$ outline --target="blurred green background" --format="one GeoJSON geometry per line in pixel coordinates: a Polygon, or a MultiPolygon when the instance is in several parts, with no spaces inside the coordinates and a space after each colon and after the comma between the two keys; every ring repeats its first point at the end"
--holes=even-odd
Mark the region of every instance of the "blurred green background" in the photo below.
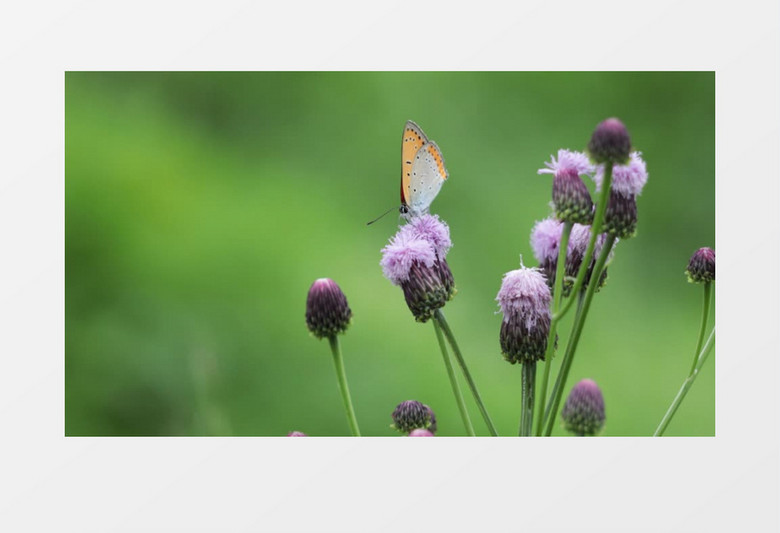
{"type": "MultiPolygon", "coordinates": [[[[715,246],[714,72],[637,73],[70,73],[65,74],[66,132],[66,350],[66,435],[283,435],[294,429],[313,435],[348,435],[328,344],[309,335],[304,320],[306,293],[316,277],[334,278],[346,293],[355,318],[341,345],[360,427],[365,435],[398,435],[389,428],[393,408],[402,400],[417,399],[432,406],[439,420],[440,435],[463,435],[463,429],[441,359],[432,324],[415,323],[399,289],[382,277],[379,252],[398,227],[395,212],[367,228],[366,222],[399,202],[400,142],[404,121],[414,119],[441,148],[451,176],[431,208],[449,224],[454,245],[448,258],[459,292],[444,309],[500,434],[516,435],[520,411],[521,368],[504,362],[497,342],[501,318],[494,299],[504,273],[518,267],[521,253],[527,266],[535,265],[528,237],[534,222],[548,215],[552,177],[535,173],[559,148],[584,149],[596,123],[612,115],[622,118],[647,162],[650,178],[639,201],[638,235],[618,245],[607,285],[594,299],[567,389],[586,376],[599,382],[608,409],[604,435],[651,435],[689,370],[700,322],[702,288],[687,283],[683,272],[691,253],[701,246],[715,246]]],[[[667,431],[667,435],[715,435],[714,361],[712,357],[667,431]]],[[[478,434],[488,434],[464,382],[464,390],[478,434]]],[[[570,316],[561,333],[568,339],[570,316]]]]}

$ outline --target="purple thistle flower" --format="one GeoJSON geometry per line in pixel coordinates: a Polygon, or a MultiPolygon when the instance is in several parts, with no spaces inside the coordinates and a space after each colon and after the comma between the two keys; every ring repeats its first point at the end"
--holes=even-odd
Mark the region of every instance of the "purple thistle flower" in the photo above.
{"type": "Polygon", "coordinates": [[[686,273],[690,283],[708,283],[715,280],[715,252],[711,248],[703,247],[696,251],[692,256],[686,269],[686,273]]]}
{"type": "MultiPolygon", "coordinates": [[[[566,266],[566,275],[570,277],[576,277],[578,273],[585,255],[591,236],[591,226],[585,225],[575,224],[572,229],[568,250],[566,266]]],[[[598,237],[594,246],[594,252],[584,279],[583,288],[587,287],[591,277],[596,260],[601,252],[606,240],[606,236],[603,232],[598,237]]],[[[605,266],[599,281],[597,290],[604,286],[607,276],[607,267],[605,266]]],[[[617,238],[605,264],[607,266],[614,256],[614,248],[619,240],[617,238]]],[[[564,284],[564,293],[567,297],[571,288],[571,284],[564,284]]]]}
{"type": "Polygon", "coordinates": [[[411,431],[408,436],[411,437],[432,437],[435,435],[430,430],[422,428],[418,428],[411,431]]]}
{"type": "Polygon", "coordinates": [[[322,278],[315,281],[308,292],[306,308],[306,320],[307,326],[311,333],[318,338],[331,337],[346,331],[352,316],[352,312],[348,305],[346,297],[336,282],[328,278],[322,278]]]}
{"type": "Polygon", "coordinates": [[[588,145],[588,151],[592,160],[598,163],[604,163],[611,161],[614,163],[624,163],[628,158],[631,147],[631,141],[627,130],[623,123],[617,118],[609,118],[600,123],[594,131],[588,145]]]}
{"type": "Polygon", "coordinates": [[[428,429],[431,423],[431,418],[429,409],[419,401],[413,400],[408,400],[399,404],[392,413],[393,427],[399,431],[407,434],[416,428],[428,429]]]}
{"type": "Polygon", "coordinates": [[[597,384],[592,379],[584,379],[577,383],[568,396],[561,413],[566,430],[578,436],[592,436],[598,433],[603,427],[605,420],[605,408],[603,396],[597,384]]]}
{"type": "Polygon", "coordinates": [[[588,190],[579,174],[586,174],[590,175],[596,170],[585,154],[562,149],[558,153],[558,160],[552,157],[550,162],[544,164],[549,168],[537,170],[539,174],[554,173],[552,194],[553,206],[558,219],[564,221],[587,223],[591,222],[593,214],[593,203],[588,190]]]}
{"type": "Polygon", "coordinates": [[[445,255],[450,245],[447,227],[435,217],[431,216],[418,224],[408,224],[401,228],[382,251],[383,256],[380,262],[385,276],[394,284],[401,286],[408,306],[417,321],[424,322],[430,319],[435,311],[443,306],[455,294],[454,279],[445,258],[436,254],[436,247],[445,255]]]}
{"type": "Polygon", "coordinates": [[[551,155],[551,161],[544,163],[547,168],[539,169],[537,174],[558,174],[560,171],[573,170],[579,174],[592,175],[595,170],[595,166],[590,161],[587,155],[581,152],[576,152],[561,148],[558,152],[558,159],[551,155]]]}
{"type": "Polygon", "coordinates": [[[559,253],[559,249],[563,226],[562,222],[553,218],[547,218],[536,222],[532,230],[530,243],[533,250],[534,256],[540,264],[547,262],[556,261],[559,253]]]}
{"type": "Polygon", "coordinates": [[[302,432],[298,431],[293,431],[289,433],[286,435],[289,437],[307,437],[308,435],[302,432]]]}
{"type": "Polygon", "coordinates": [[[431,244],[436,254],[439,259],[444,259],[452,245],[447,224],[440,220],[438,215],[426,214],[418,217],[413,217],[409,223],[401,227],[400,231],[409,235],[414,238],[419,238],[425,240],[431,244]]]}
{"type": "Polygon", "coordinates": [[[504,277],[496,299],[504,316],[500,333],[500,342],[505,359],[511,363],[533,362],[544,358],[551,318],[549,308],[551,293],[544,276],[538,269],[521,266],[520,269],[508,272],[504,277]]]}
{"type": "MultiPolygon", "coordinates": [[[[611,191],[618,193],[623,196],[639,196],[648,179],[648,174],[645,161],[641,158],[641,152],[631,152],[629,161],[624,165],[613,165],[611,191]]],[[[604,165],[599,165],[593,178],[596,185],[596,190],[600,192],[604,176],[604,165]]]]}
{"type": "Polygon", "coordinates": [[[408,231],[400,230],[391,240],[389,244],[382,249],[383,258],[380,262],[385,277],[395,285],[400,285],[409,279],[410,272],[414,264],[419,264],[431,268],[436,260],[436,253],[433,247],[427,240],[414,236],[408,231]]]}
{"type": "Polygon", "coordinates": [[[544,274],[549,287],[553,287],[555,280],[556,268],[562,234],[563,226],[562,222],[553,218],[549,218],[536,222],[531,233],[530,243],[533,250],[534,256],[538,262],[540,268],[544,274]]]}

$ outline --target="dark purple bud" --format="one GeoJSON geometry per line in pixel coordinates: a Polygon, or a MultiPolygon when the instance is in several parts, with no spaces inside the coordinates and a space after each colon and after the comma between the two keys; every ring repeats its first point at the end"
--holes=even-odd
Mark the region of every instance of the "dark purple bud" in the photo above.
{"type": "Polygon", "coordinates": [[[517,315],[511,315],[502,321],[500,332],[500,343],[504,359],[513,364],[520,363],[533,362],[544,359],[551,320],[548,316],[541,317],[530,327],[526,320],[517,315]]]}
{"type": "Polygon", "coordinates": [[[637,218],[637,208],[636,197],[633,195],[624,195],[617,192],[613,189],[610,193],[605,215],[602,231],[613,235],[621,239],[627,239],[632,237],[636,234],[637,218]]]}
{"type": "Polygon", "coordinates": [[[427,405],[425,405],[425,407],[428,411],[430,416],[430,424],[427,429],[434,434],[437,430],[437,423],[435,414],[431,408],[427,405]]]}
{"type": "Polygon", "coordinates": [[[593,203],[588,189],[576,169],[572,168],[559,169],[554,178],[552,194],[554,210],[557,218],[562,221],[585,224],[590,224],[593,217],[593,203]]]}
{"type": "Polygon", "coordinates": [[[605,420],[605,408],[602,394],[596,383],[589,379],[582,379],[571,391],[566,401],[561,414],[566,430],[578,436],[592,436],[596,434],[603,428],[605,420]]]}
{"type": "Polygon", "coordinates": [[[393,423],[392,427],[403,433],[408,433],[417,428],[428,429],[431,423],[431,412],[423,403],[413,400],[409,400],[401,403],[396,407],[392,414],[393,423]]]}
{"type": "Polygon", "coordinates": [[[320,278],[313,283],[308,293],[306,311],[306,322],[309,329],[317,338],[331,337],[344,332],[350,323],[352,312],[348,305],[346,297],[336,282],[328,278],[320,278]]]}
{"type": "Polygon", "coordinates": [[[617,118],[609,118],[599,124],[593,133],[588,146],[588,151],[591,158],[595,163],[604,163],[611,162],[617,164],[625,164],[628,160],[631,149],[631,141],[627,130],[623,123],[617,118]]]}
{"type": "Polygon", "coordinates": [[[708,283],[715,280],[715,252],[711,248],[703,247],[696,251],[690,259],[686,272],[689,282],[694,283],[708,283]]]}
{"type": "Polygon", "coordinates": [[[443,284],[447,292],[447,300],[450,300],[456,293],[454,278],[446,259],[438,258],[436,264],[439,269],[440,276],[443,284]]]}
{"type": "Polygon", "coordinates": [[[437,260],[430,267],[420,262],[414,262],[410,268],[408,278],[400,283],[407,305],[417,321],[426,322],[431,318],[436,310],[444,306],[454,293],[454,283],[451,272],[445,260],[441,261],[437,260]]]}

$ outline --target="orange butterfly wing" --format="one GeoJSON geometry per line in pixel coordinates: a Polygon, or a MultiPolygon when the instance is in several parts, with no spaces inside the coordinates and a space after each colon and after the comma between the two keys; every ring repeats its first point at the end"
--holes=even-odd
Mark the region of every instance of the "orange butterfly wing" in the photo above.
{"type": "Polygon", "coordinates": [[[424,144],[429,141],[417,124],[410,120],[405,124],[402,140],[402,164],[401,187],[401,203],[408,206],[410,202],[411,190],[410,182],[413,162],[416,154],[424,144]]]}

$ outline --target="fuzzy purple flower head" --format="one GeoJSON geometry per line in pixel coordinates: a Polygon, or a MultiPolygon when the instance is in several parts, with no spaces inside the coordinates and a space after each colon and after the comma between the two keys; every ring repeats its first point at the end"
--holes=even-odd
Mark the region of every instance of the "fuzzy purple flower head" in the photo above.
{"type": "Polygon", "coordinates": [[[435,311],[443,306],[455,294],[454,279],[445,258],[448,251],[452,245],[447,226],[434,215],[426,215],[421,217],[415,217],[410,223],[403,226],[382,250],[383,256],[380,262],[385,277],[394,284],[401,286],[407,303],[416,320],[424,322],[430,319],[435,311]]]}
{"type": "MultiPolygon", "coordinates": [[[[613,166],[611,191],[626,197],[640,195],[648,179],[648,174],[645,161],[641,158],[641,152],[635,151],[630,154],[627,164],[623,165],[622,164],[613,166]]],[[[593,178],[596,185],[596,190],[600,192],[605,170],[603,165],[599,165],[593,178]]]]}
{"type": "Polygon", "coordinates": [[[686,273],[690,283],[708,283],[715,280],[715,252],[711,248],[703,247],[696,251],[692,256],[686,269],[686,273]]]}
{"type": "Polygon", "coordinates": [[[548,286],[552,287],[555,280],[556,268],[560,245],[563,227],[562,222],[553,218],[549,218],[536,222],[531,233],[530,242],[534,255],[547,281],[548,286]]]}
{"type": "Polygon", "coordinates": [[[352,312],[348,305],[346,297],[336,282],[328,278],[320,278],[313,283],[308,293],[306,307],[306,319],[307,327],[316,338],[332,337],[346,331],[352,316],[352,312]]]}
{"type": "Polygon", "coordinates": [[[414,238],[420,238],[430,243],[439,259],[445,259],[448,252],[452,245],[448,226],[435,215],[426,214],[418,217],[413,217],[409,223],[401,227],[400,231],[414,238]]]}
{"type": "Polygon", "coordinates": [[[380,262],[385,277],[395,285],[399,285],[408,280],[412,267],[416,263],[431,268],[436,260],[436,253],[433,247],[427,240],[415,236],[410,232],[402,229],[393,237],[388,245],[383,248],[382,252],[383,256],[380,262]]]}
{"type": "Polygon", "coordinates": [[[430,430],[422,428],[418,428],[411,431],[408,436],[411,437],[432,437],[435,435],[430,430]]]}
{"type": "Polygon", "coordinates": [[[603,428],[605,420],[605,407],[602,393],[597,384],[592,379],[584,379],[577,383],[568,396],[561,413],[566,430],[578,436],[594,436],[603,428]]]}
{"type": "Polygon", "coordinates": [[[538,269],[521,266],[522,268],[506,273],[496,299],[504,316],[500,333],[500,342],[505,359],[512,364],[542,360],[546,349],[551,317],[549,307],[551,296],[550,289],[544,276],[538,269]]]}
{"type": "Polygon", "coordinates": [[[551,161],[543,164],[548,168],[539,169],[537,174],[557,174],[562,171],[573,170],[580,174],[592,175],[595,170],[595,166],[590,161],[587,155],[581,152],[577,152],[565,149],[558,150],[558,157],[551,156],[551,161]]]}
{"type": "Polygon", "coordinates": [[[562,222],[553,218],[549,218],[536,222],[532,230],[530,242],[533,250],[534,256],[540,264],[557,261],[563,226],[562,222]]]}
{"type": "Polygon", "coordinates": [[[287,434],[288,437],[304,437],[308,436],[308,435],[302,432],[298,431],[293,431],[287,434]]]}

